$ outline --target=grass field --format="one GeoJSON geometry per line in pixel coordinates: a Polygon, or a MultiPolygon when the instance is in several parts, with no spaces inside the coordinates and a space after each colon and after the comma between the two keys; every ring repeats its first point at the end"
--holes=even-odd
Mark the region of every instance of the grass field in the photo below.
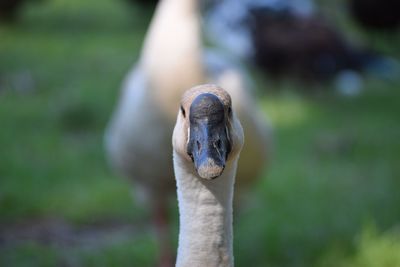
{"type": "MultiPolygon", "coordinates": [[[[0,25],[0,266],[153,266],[157,253],[152,230],[148,227],[146,208],[133,201],[128,183],[111,172],[106,163],[102,142],[103,132],[119,92],[121,80],[137,58],[144,34],[151,14],[151,10],[129,9],[122,1],[112,0],[95,1],[49,0],[40,4],[28,6],[17,25],[0,25]]],[[[270,118],[275,133],[275,155],[268,172],[250,194],[243,210],[235,217],[235,261],[237,266],[339,266],[400,267],[400,234],[397,228],[400,224],[400,120],[400,78],[388,82],[367,76],[362,94],[351,98],[338,95],[330,84],[311,89],[293,82],[271,82],[257,72],[257,84],[261,105],[270,118]]],[[[377,49],[400,60],[400,37],[374,35],[363,36],[377,49]]],[[[177,231],[176,218],[173,232],[177,231]]],[[[175,202],[171,208],[176,213],[175,202]]]]}

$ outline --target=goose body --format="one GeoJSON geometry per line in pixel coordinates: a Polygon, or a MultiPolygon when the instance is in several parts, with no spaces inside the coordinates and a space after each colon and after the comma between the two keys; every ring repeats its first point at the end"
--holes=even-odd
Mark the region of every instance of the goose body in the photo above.
{"type": "Polygon", "coordinates": [[[241,159],[245,162],[238,172],[238,181],[249,180],[259,175],[267,159],[269,136],[269,130],[248,88],[248,84],[242,70],[215,53],[213,55],[214,60],[205,60],[202,47],[198,9],[198,4],[196,0],[163,0],[159,4],[149,29],[139,61],[124,82],[121,97],[107,130],[106,137],[106,147],[112,165],[121,173],[136,180],[147,191],[162,190],[168,190],[174,186],[171,156],[172,150],[168,142],[171,135],[180,97],[186,89],[198,84],[210,82],[215,83],[226,89],[235,100],[233,104],[246,132],[246,144],[241,159]],[[148,167],[157,162],[157,168],[148,167]]]}
{"type": "Polygon", "coordinates": [[[139,61],[125,79],[120,99],[106,133],[106,148],[111,162],[115,169],[136,182],[135,184],[145,196],[162,198],[167,194],[164,192],[174,191],[174,185],[173,170],[171,158],[172,151],[170,140],[180,97],[186,89],[202,82],[204,78],[202,71],[198,22],[198,17],[191,16],[190,11],[194,10],[196,5],[195,1],[167,0],[160,2],[146,37],[139,61]],[[174,38],[167,37],[170,33],[176,31],[181,34],[174,38]],[[174,14],[179,14],[175,18],[174,14]]]}
{"type": "Polygon", "coordinates": [[[213,85],[200,85],[189,90],[184,94],[173,135],[173,156],[180,216],[179,242],[176,267],[223,266],[233,266],[232,231],[232,205],[235,176],[239,156],[243,143],[243,131],[240,123],[231,107],[231,100],[228,93],[220,87],[213,85]]]}

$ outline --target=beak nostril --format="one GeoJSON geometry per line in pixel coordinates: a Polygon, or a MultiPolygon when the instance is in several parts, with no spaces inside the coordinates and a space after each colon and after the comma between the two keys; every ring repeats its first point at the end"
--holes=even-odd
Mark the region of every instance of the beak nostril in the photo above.
{"type": "Polygon", "coordinates": [[[201,143],[198,141],[196,141],[198,153],[200,153],[201,147],[201,143]]]}
{"type": "Polygon", "coordinates": [[[217,149],[221,149],[222,144],[220,139],[219,139],[215,142],[215,147],[216,145],[217,149]]]}

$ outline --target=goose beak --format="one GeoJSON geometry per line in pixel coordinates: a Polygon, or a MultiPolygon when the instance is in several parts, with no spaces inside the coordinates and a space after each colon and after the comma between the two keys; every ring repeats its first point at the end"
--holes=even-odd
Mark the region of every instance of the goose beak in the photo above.
{"type": "Polygon", "coordinates": [[[187,148],[187,152],[191,157],[194,163],[196,171],[201,178],[208,179],[213,179],[221,175],[225,167],[226,160],[231,148],[227,131],[225,114],[223,105],[219,99],[213,94],[206,93],[198,96],[193,102],[190,108],[190,114],[189,118],[190,122],[190,134],[187,148]]]}

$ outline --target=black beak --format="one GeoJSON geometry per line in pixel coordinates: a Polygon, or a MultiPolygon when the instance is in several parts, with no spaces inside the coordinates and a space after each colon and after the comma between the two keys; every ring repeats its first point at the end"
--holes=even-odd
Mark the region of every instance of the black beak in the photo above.
{"type": "Polygon", "coordinates": [[[207,179],[213,179],[221,175],[224,169],[227,157],[231,149],[231,145],[228,136],[226,124],[227,120],[223,105],[217,96],[209,93],[198,95],[192,103],[190,110],[189,120],[190,122],[190,134],[187,148],[187,152],[191,157],[194,163],[196,170],[200,177],[207,179]]]}

